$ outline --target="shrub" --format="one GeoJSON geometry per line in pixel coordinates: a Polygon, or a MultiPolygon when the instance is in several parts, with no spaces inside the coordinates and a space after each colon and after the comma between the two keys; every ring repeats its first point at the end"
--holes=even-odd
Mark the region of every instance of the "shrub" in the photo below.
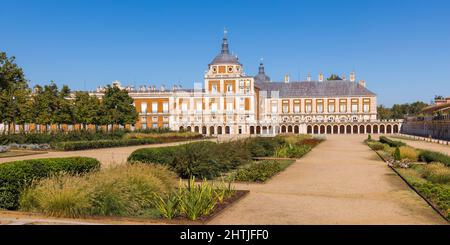
{"type": "Polygon", "coordinates": [[[26,191],[25,191],[20,200],[20,206],[22,210],[30,210],[40,212],[48,215],[62,217],[78,217],[90,215],[138,216],[144,214],[149,210],[155,207],[155,192],[163,198],[165,198],[175,189],[176,183],[175,175],[163,167],[159,166],[139,165],[122,165],[107,169],[84,176],[72,176],[62,175],[40,181],[26,191]]]}
{"type": "Polygon", "coordinates": [[[206,181],[204,181],[199,185],[195,183],[195,179],[193,176],[188,182],[185,188],[179,187],[178,193],[179,199],[179,207],[180,213],[186,215],[186,217],[192,220],[196,220],[200,217],[209,215],[214,209],[218,202],[215,195],[213,186],[206,181]]]}
{"type": "Polygon", "coordinates": [[[245,147],[247,147],[248,148],[250,152],[252,157],[264,157],[273,156],[275,153],[276,148],[284,144],[285,140],[281,137],[257,137],[255,138],[250,138],[244,141],[245,147]]]}
{"type": "Polygon", "coordinates": [[[371,141],[372,139],[372,137],[370,133],[368,136],[368,139],[366,140],[371,141]]]}
{"type": "Polygon", "coordinates": [[[385,145],[379,142],[378,142],[370,141],[372,142],[368,142],[369,147],[374,150],[376,151],[383,150],[385,149],[385,145]]]}
{"type": "Polygon", "coordinates": [[[300,158],[304,156],[306,154],[311,151],[311,146],[307,145],[302,145],[300,146],[293,146],[288,148],[287,155],[290,158],[300,158]]]}
{"type": "Polygon", "coordinates": [[[78,157],[72,157],[68,158],[37,159],[11,162],[0,164],[0,208],[9,209],[18,209],[18,202],[20,193],[34,181],[48,177],[53,174],[61,172],[66,172],[71,175],[84,174],[100,168],[100,162],[97,160],[92,158],[78,157]]]}
{"type": "Polygon", "coordinates": [[[417,151],[413,148],[408,146],[403,146],[399,148],[400,152],[400,158],[403,159],[408,159],[412,161],[417,161],[418,159],[418,155],[417,151]]]}
{"type": "Polygon", "coordinates": [[[87,141],[77,141],[59,142],[52,144],[52,148],[56,150],[65,151],[72,151],[88,149],[106,148],[113,147],[127,146],[140,145],[160,143],[163,141],[153,138],[149,138],[147,139],[125,139],[109,140],[87,141]]]}
{"type": "Polygon", "coordinates": [[[238,170],[235,175],[235,180],[239,181],[260,182],[264,182],[276,174],[281,171],[280,165],[277,161],[271,160],[266,160],[259,162],[254,162],[249,166],[238,170]]]}
{"type": "Polygon", "coordinates": [[[400,149],[401,148],[397,147],[395,149],[394,155],[394,159],[398,161],[402,160],[401,156],[400,149]]]}
{"type": "Polygon", "coordinates": [[[434,162],[440,162],[447,166],[448,167],[450,167],[450,156],[437,152],[422,150],[419,154],[418,159],[419,157],[420,161],[427,162],[427,163],[434,162]]]}
{"type": "Polygon", "coordinates": [[[423,177],[428,180],[434,183],[446,184],[450,183],[450,168],[449,168],[444,165],[440,163],[433,163],[422,166],[420,171],[423,177]]]}
{"type": "Polygon", "coordinates": [[[406,144],[400,141],[395,141],[388,138],[384,136],[380,136],[379,138],[379,142],[387,144],[391,147],[397,147],[406,146],[406,144]]]}
{"type": "Polygon", "coordinates": [[[439,209],[445,213],[447,218],[450,218],[450,187],[449,185],[439,184],[434,184],[430,182],[426,182],[424,183],[413,183],[413,186],[422,194],[428,199],[429,199],[434,203],[436,204],[439,209]]]}
{"type": "Polygon", "coordinates": [[[128,161],[132,163],[135,162],[161,164],[169,166],[173,170],[181,177],[188,178],[192,176],[211,179],[217,177],[223,172],[233,169],[240,165],[248,163],[251,159],[250,153],[244,146],[242,142],[234,142],[217,144],[208,140],[203,142],[196,142],[172,147],[150,148],[136,150],[129,156],[128,161]]]}

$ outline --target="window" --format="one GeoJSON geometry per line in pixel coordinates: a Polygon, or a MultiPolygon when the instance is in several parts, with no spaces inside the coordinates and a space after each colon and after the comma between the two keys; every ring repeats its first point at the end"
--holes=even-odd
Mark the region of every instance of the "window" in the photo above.
{"type": "Polygon", "coordinates": [[[217,85],[213,84],[215,85],[212,85],[211,90],[214,94],[215,93],[217,92],[217,85]]]}
{"type": "Polygon", "coordinates": [[[215,66],[213,66],[213,73],[217,73],[217,67],[215,66]]]}
{"type": "Polygon", "coordinates": [[[215,113],[216,111],[217,113],[217,103],[212,103],[211,106],[211,112],[215,113]]]}
{"type": "Polygon", "coordinates": [[[158,121],[158,117],[154,116],[153,118],[152,116],[152,120],[153,122],[157,122],[158,121]]]}
{"type": "Polygon", "coordinates": [[[277,113],[277,107],[278,109],[277,104],[277,103],[278,102],[274,101],[272,103],[272,113],[277,113]]]}
{"type": "Polygon", "coordinates": [[[365,113],[368,113],[369,111],[369,104],[364,104],[363,109],[365,113]]]}
{"type": "Polygon", "coordinates": [[[142,102],[141,105],[141,113],[142,113],[146,114],[147,112],[147,103],[146,102],[142,102]]]}
{"type": "Polygon", "coordinates": [[[201,101],[197,101],[196,106],[196,111],[199,113],[203,112],[202,111],[202,102],[201,101]]]}
{"type": "Polygon", "coordinates": [[[340,110],[341,114],[343,112],[347,112],[347,101],[345,100],[340,100],[340,110]]]}
{"type": "Polygon", "coordinates": [[[330,113],[334,113],[335,109],[335,107],[334,102],[333,104],[329,104],[328,107],[328,112],[330,113]]]}
{"type": "Polygon", "coordinates": [[[358,100],[356,99],[352,99],[351,104],[351,111],[354,113],[358,112],[358,100]]]}
{"type": "Polygon", "coordinates": [[[154,129],[158,128],[158,123],[152,123],[152,128],[154,129]]]}
{"type": "Polygon", "coordinates": [[[233,102],[229,101],[228,101],[226,105],[226,110],[228,111],[232,111],[233,109],[233,102]]]}
{"type": "Polygon", "coordinates": [[[141,120],[141,127],[142,129],[146,129],[147,127],[147,117],[142,117],[141,120]]]}
{"type": "Polygon", "coordinates": [[[300,104],[294,104],[294,112],[296,113],[300,113],[300,104]]]}
{"type": "Polygon", "coordinates": [[[187,103],[183,102],[185,103],[182,103],[182,110],[183,112],[187,112],[188,108],[188,107],[187,103]]]}
{"type": "Polygon", "coordinates": [[[232,85],[231,84],[227,84],[227,88],[226,86],[227,90],[228,93],[234,92],[232,90],[232,85]]]}
{"type": "Polygon", "coordinates": [[[287,104],[283,104],[283,113],[288,113],[289,111],[289,105],[287,104]]]}
{"type": "Polygon", "coordinates": [[[244,98],[240,98],[239,108],[242,112],[245,108],[245,103],[244,98]]]}
{"type": "Polygon", "coordinates": [[[233,70],[233,67],[231,66],[228,67],[228,71],[230,74],[233,70]]]}
{"type": "Polygon", "coordinates": [[[163,128],[169,128],[169,123],[163,123],[163,128]]]}
{"type": "Polygon", "coordinates": [[[152,113],[157,113],[158,111],[158,103],[157,102],[153,102],[152,105],[152,113]]]}
{"type": "Polygon", "coordinates": [[[168,113],[169,109],[169,103],[168,102],[164,102],[163,105],[163,113],[168,113]]]}
{"type": "Polygon", "coordinates": [[[145,129],[143,130],[147,129],[147,124],[142,124],[141,127],[141,129],[145,129]]]}
{"type": "Polygon", "coordinates": [[[240,85],[241,87],[244,86],[244,81],[242,80],[240,80],[240,85]]]}
{"type": "Polygon", "coordinates": [[[307,102],[305,105],[305,109],[306,113],[311,113],[312,111],[312,106],[311,102],[307,102]]]}

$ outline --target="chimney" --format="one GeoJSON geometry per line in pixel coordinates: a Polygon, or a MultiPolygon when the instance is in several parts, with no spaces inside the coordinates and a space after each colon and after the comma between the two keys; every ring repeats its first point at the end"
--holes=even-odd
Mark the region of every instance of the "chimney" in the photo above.
{"type": "Polygon", "coordinates": [[[359,81],[359,85],[365,88],[366,86],[366,82],[364,80],[360,80],[362,81],[359,81]]]}
{"type": "Polygon", "coordinates": [[[162,93],[163,92],[165,91],[165,86],[163,84],[160,89],[162,93]]]}
{"type": "Polygon", "coordinates": [[[319,82],[323,82],[324,81],[324,77],[323,73],[320,73],[319,76],[319,80],[318,78],[319,82]]]}
{"type": "Polygon", "coordinates": [[[341,77],[341,79],[345,81],[346,79],[346,77],[344,73],[341,77]]]}
{"type": "Polygon", "coordinates": [[[355,82],[356,80],[355,72],[351,72],[350,75],[350,80],[351,82],[355,82]]]}
{"type": "Polygon", "coordinates": [[[173,91],[176,91],[177,90],[177,86],[175,85],[173,85],[173,91]]]}
{"type": "Polygon", "coordinates": [[[307,79],[308,82],[312,81],[311,80],[311,74],[308,74],[307,79]]]}
{"type": "Polygon", "coordinates": [[[286,74],[284,80],[285,83],[289,83],[290,78],[288,74],[286,74]]]}

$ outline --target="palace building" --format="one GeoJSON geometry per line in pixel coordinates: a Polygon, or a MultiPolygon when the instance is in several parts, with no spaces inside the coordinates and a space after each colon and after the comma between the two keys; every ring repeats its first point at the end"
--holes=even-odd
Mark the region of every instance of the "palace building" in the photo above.
{"type": "MultiPolygon", "coordinates": [[[[377,121],[377,96],[367,88],[365,81],[356,81],[355,72],[351,73],[348,80],[325,80],[323,74],[319,75],[317,80],[313,80],[309,74],[305,81],[291,81],[287,74],[282,82],[273,82],[265,72],[264,64],[260,62],[258,75],[254,76],[246,75],[243,67],[238,58],[230,53],[228,40],[225,34],[223,39],[220,52],[208,65],[203,84],[196,84],[193,89],[183,89],[176,86],[158,89],[154,86],[142,86],[138,88],[128,87],[122,87],[120,83],[116,81],[112,85],[128,90],[129,94],[134,100],[134,104],[139,114],[139,119],[136,125],[130,125],[131,129],[161,128],[165,127],[174,130],[186,130],[201,133],[207,135],[219,135],[223,134],[238,135],[275,135],[281,133],[310,134],[350,134],[381,133],[399,133],[401,125],[401,121],[377,121]]],[[[99,87],[94,94],[101,97],[103,88],[99,87]]]]}

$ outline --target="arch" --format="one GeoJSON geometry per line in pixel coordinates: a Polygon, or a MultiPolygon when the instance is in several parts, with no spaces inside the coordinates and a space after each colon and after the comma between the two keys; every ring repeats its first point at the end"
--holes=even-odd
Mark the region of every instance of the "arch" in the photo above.
{"type": "Polygon", "coordinates": [[[325,134],[326,132],[325,126],[323,125],[321,125],[320,128],[320,134],[325,134]]]}
{"type": "Polygon", "coordinates": [[[366,129],[366,133],[371,134],[372,132],[372,126],[371,125],[367,125],[366,129]]]}
{"type": "Polygon", "coordinates": [[[219,126],[217,128],[217,134],[220,134],[218,135],[222,134],[222,128],[223,127],[219,126]]]}
{"type": "Polygon", "coordinates": [[[358,134],[358,127],[359,126],[355,125],[353,127],[353,132],[352,133],[354,134],[358,134]]]}
{"type": "Polygon", "coordinates": [[[351,125],[347,125],[346,128],[346,134],[351,134],[352,133],[352,129],[351,125]]]}
{"type": "Polygon", "coordinates": [[[386,132],[387,134],[391,134],[392,132],[392,125],[388,124],[386,127],[386,132]]]}
{"type": "Polygon", "coordinates": [[[202,134],[206,135],[207,133],[207,128],[208,127],[204,126],[202,128],[202,134]]]}
{"type": "Polygon", "coordinates": [[[307,127],[307,134],[312,134],[312,127],[313,126],[309,125],[307,127]]]}
{"type": "Polygon", "coordinates": [[[339,134],[339,126],[338,125],[334,125],[332,128],[332,133],[335,134],[339,134]]]}
{"type": "Polygon", "coordinates": [[[267,126],[263,126],[262,129],[262,134],[266,135],[267,134],[268,134],[267,130],[267,126]]]}
{"type": "Polygon", "coordinates": [[[275,126],[275,134],[279,134],[280,130],[280,127],[279,126],[275,126]]]}
{"type": "Polygon", "coordinates": [[[215,130],[214,126],[210,126],[209,131],[210,129],[210,135],[214,135],[215,134],[215,130]]]}
{"type": "Polygon", "coordinates": [[[262,127],[258,126],[256,128],[256,134],[259,135],[261,134],[261,128],[262,127]]]}
{"type": "Polygon", "coordinates": [[[251,135],[255,134],[255,127],[254,126],[250,126],[250,133],[251,135]]]}
{"type": "Polygon", "coordinates": [[[332,126],[331,125],[327,125],[326,129],[326,133],[328,134],[332,134],[333,133],[332,130],[332,126]]]}
{"type": "Polygon", "coordinates": [[[399,134],[399,127],[396,123],[393,127],[393,133],[397,134],[398,132],[399,134]]]}
{"type": "Polygon", "coordinates": [[[340,125],[339,128],[339,134],[345,134],[345,126],[344,125],[340,125]]]}
{"type": "Polygon", "coordinates": [[[200,127],[196,126],[195,125],[194,130],[196,133],[199,133],[199,128],[200,127]]]}
{"type": "Polygon", "coordinates": [[[287,126],[283,125],[281,127],[281,133],[286,133],[286,127],[287,126]]]}
{"type": "Polygon", "coordinates": [[[378,129],[378,125],[373,125],[373,132],[374,134],[378,134],[379,133],[378,129]]]}
{"type": "Polygon", "coordinates": [[[314,125],[313,130],[314,128],[314,134],[319,134],[319,126],[318,125],[314,125]]]}
{"type": "Polygon", "coordinates": [[[295,134],[299,134],[299,127],[300,126],[296,125],[294,127],[294,132],[295,134]]]}
{"type": "Polygon", "coordinates": [[[230,128],[231,127],[227,126],[225,128],[225,134],[230,134],[230,128]]]}
{"type": "Polygon", "coordinates": [[[191,132],[192,130],[191,126],[188,126],[186,129],[187,132],[191,132]]]}
{"type": "Polygon", "coordinates": [[[184,127],[182,126],[180,126],[179,129],[180,132],[184,131],[184,127]]]}
{"type": "Polygon", "coordinates": [[[288,128],[287,132],[288,130],[288,133],[292,133],[293,131],[292,125],[289,125],[288,128]]]}
{"type": "Polygon", "coordinates": [[[365,134],[365,129],[364,125],[360,125],[359,129],[359,133],[361,134],[365,134]]]}
{"type": "Polygon", "coordinates": [[[383,125],[380,125],[380,133],[383,134],[385,133],[385,125],[381,124],[383,125]]]}

